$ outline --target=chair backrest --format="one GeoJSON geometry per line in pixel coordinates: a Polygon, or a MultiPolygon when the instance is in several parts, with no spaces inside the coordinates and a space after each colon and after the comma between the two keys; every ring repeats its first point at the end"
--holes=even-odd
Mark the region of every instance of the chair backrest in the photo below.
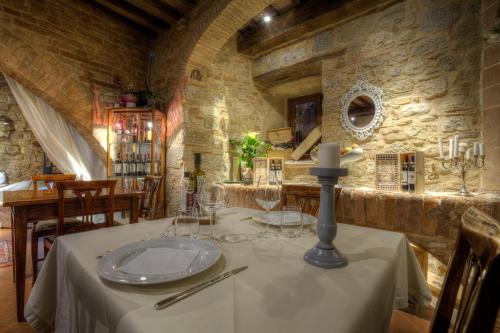
{"type": "Polygon", "coordinates": [[[431,325],[430,333],[448,333],[455,306],[458,302],[458,312],[452,332],[468,333],[479,332],[493,332],[500,302],[500,223],[491,217],[475,208],[470,208],[463,214],[459,229],[459,233],[453,257],[445,278],[445,283],[442,290],[431,325]]]}
{"type": "Polygon", "coordinates": [[[147,218],[152,218],[156,210],[157,206],[157,194],[160,188],[161,182],[163,178],[162,176],[145,176],[144,181],[143,190],[145,194],[141,202],[141,212],[145,213],[147,218]]]}
{"type": "Polygon", "coordinates": [[[43,181],[48,190],[51,191],[55,190],[55,182],[62,181],[73,181],[77,178],[75,174],[38,174],[32,176],[33,190],[36,191],[38,190],[38,182],[39,182],[43,181]]]}
{"type": "Polygon", "coordinates": [[[113,225],[114,201],[115,188],[117,180],[96,180],[94,181],[70,181],[56,182],[56,186],[58,191],[58,214],[57,235],[62,235],[67,231],[64,223],[65,213],[65,195],[70,194],[76,196],[80,205],[82,221],[82,224],[77,226],[68,226],[74,231],[83,231],[99,227],[93,223],[93,216],[96,212],[96,201],[100,195],[107,195],[104,208],[106,220],[102,227],[110,227],[113,225]]]}

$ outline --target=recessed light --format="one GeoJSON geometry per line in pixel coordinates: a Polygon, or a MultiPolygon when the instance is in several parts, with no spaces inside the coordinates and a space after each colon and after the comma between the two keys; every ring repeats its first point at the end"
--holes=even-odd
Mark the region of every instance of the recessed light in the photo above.
{"type": "Polygon", "coordinates": [[[266,24],[267,23],[271,22],[272,18],[270,15],[265,15],[263,16],[263,20],[266,24]]]}

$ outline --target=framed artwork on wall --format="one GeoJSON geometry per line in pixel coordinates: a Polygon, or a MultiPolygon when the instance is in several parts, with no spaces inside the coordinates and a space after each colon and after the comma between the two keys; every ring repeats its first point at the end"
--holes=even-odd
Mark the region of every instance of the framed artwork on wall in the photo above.
{"type": "Polygon", "coordinates": [[[294,137],[294,144],[296,148],[309,134],[312,130],[321,124],[322,112],[322,94],[320,93],[304,96],[288,99],[287,104],[288,113],[287,116],[288,126],[293,129],[294,137]]]}

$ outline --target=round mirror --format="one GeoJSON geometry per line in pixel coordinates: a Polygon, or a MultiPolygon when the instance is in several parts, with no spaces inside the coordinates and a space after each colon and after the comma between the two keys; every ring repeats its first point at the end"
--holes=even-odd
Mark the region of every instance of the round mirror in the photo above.
{"type": "Polygon", "coordinates": [[[375,114],[375,105],[372,99],[368,96],[356,96],[350,103],[348,109],[348,114],[349,120],[353,126],[357,128],[361,128],[366,126],[370,124],[375,114]]]}
{"type": "Polygon", "coordinates": [[[380,126],[383,121],[384,115],[384,109],[382,101],[382,97],[383,93],[381,89],[366,82],[362,81],[358,81],[341,99],[341,112],[340,116],[342,125],[345,130],[357,138],[363,140],[371,136],[374,130],[380,126]]]}

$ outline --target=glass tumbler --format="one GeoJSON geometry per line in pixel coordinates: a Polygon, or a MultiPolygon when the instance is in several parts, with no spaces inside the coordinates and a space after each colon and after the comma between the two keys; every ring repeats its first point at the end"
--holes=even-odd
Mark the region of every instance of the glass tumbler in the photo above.
{"type": "Polygon", "coordinates": [[[301,236],[303,228],[303,217],[302,212],[300,207],[296,206],[284,206],[281,213],[281,232],[284,237],[291,238],[298,238],[301,236]]]}
{"type": "Polygon", "coordinates": [[[199,215],[197,209],[191,209],[187,210],[179,210],[177,216],[174,218],[175,234],[176,237],[185,237],[198,238],[200,230],[199,219],[199,215]]]}

